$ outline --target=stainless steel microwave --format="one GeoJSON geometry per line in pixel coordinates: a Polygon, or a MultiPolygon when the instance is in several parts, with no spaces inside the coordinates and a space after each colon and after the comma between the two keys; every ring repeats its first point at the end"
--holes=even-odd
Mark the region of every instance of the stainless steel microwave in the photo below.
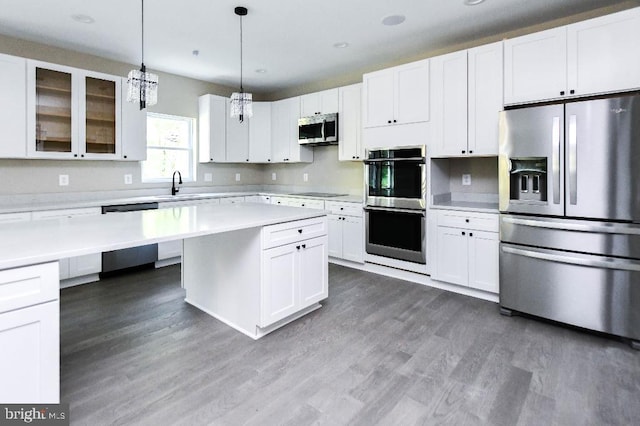
{"type": "Polygon", "coordinates": [[[298,139],[300,144],[326,145],[331,144],[338,144],[338,113],[332,113],[300,118],[298,121],[298,139]]]}

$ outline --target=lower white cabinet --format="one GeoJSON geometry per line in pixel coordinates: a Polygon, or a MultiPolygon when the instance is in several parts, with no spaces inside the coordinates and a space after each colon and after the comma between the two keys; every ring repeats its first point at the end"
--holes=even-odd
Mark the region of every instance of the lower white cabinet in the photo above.
{"type": "Polygon", "coordinates": [[[284,205],[298,207],[310,208],[317,209],[325,209],[325,202],[320,199],[310,199],[295,197],[272,196],[270,200],[271,204],[284,205]]]}
{"type": "Polygon", "coordinates": [[[297,242],[265,250],[263,254],[262,267],[264,273],[261,291],[261,327],[266,327],[291,315],[310,305],[318,302],[328,296],[327,236],[298,241],[297,242]]]}
{"type": "Polygon", "coordinates": [[[326,201],[325,208],[333,213],[328,216],[329,240],[329,256],[343,259],[359,263],[364,263],[364,223],[361,203],[342,202],[326,201]]]}
{"type": "Polygon", "coordinates": [[[0,363],[0,402],[5,403],[20,403],[24,404],[59,403],[59,297],[58,264],[54,262],[46,264],[37,265],[0,271],[0,310],[0,363]]]}
{"type": "Polygon", "coordinates": [[[498,215],[489,213],[468,213],[460,211],[449,211],[443,210],[437,212],[437,231],[435,269],[432,277],[437,280],[494,293],[499,293],[498,255],[499,251],[498,215]]]}

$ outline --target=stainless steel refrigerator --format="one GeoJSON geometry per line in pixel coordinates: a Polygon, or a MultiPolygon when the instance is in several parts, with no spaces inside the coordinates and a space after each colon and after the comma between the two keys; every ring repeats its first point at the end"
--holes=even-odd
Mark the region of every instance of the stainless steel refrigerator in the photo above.
{"type": "Polygon", "coordinates": [[[640,350],[640,96],[617,97],[516,109],[501,112],[500,131],[499,182],[500,202],[500,297],[501,313],[508,314],[515,311],[628,338],[633,347],[640,350]]]}

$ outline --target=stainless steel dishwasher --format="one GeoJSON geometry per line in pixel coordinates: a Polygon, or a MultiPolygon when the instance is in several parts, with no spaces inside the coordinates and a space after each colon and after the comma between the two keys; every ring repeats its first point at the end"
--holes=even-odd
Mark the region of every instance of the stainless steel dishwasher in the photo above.
{"type": "MultiPolygon", "coordinates": [[[[147,265],[152,266],[158,259],[158,244],[150,244],[146,245],[111,251],[102,253],[102,274],[111,273],[115,271],[147,265]]],[[[106,214],[145,210],[158,209],[158,203],[153,202],[151,203],[126,204],[102,206],[102,214],[106,214]]]]}

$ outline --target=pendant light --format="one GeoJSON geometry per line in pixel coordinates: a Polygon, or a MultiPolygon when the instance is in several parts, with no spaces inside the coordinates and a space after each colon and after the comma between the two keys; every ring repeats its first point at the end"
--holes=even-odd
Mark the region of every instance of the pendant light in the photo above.
{"type": "Polygon", "coordinates": [[[128,83],[127,102],[139,102],[141,110],[149,106],[155,105],[157,102],[158,80],[158,76],[152,73],[146,72],[146,68],[144,64],[144,0],[141,0],[142,9],[141,18],[142,37],[141,62],[141,66],[140,70],[131,70],[128,75],[128,83]]]}
{"type": "Polygon", "coordinates": [[[243,88],[242,69],[243,62],[242,53],[243,42],[242,35],[242,17],[248,14],[247,8],[243,7],[236,7],[234,11],[240,18],[240,92],[235,92],[231,95],[230,102],[230,116],[233,118],[238,118],[241,123],[244,121],[244,117],[252,117],[252,93],[245,93],[243,88]]]}

